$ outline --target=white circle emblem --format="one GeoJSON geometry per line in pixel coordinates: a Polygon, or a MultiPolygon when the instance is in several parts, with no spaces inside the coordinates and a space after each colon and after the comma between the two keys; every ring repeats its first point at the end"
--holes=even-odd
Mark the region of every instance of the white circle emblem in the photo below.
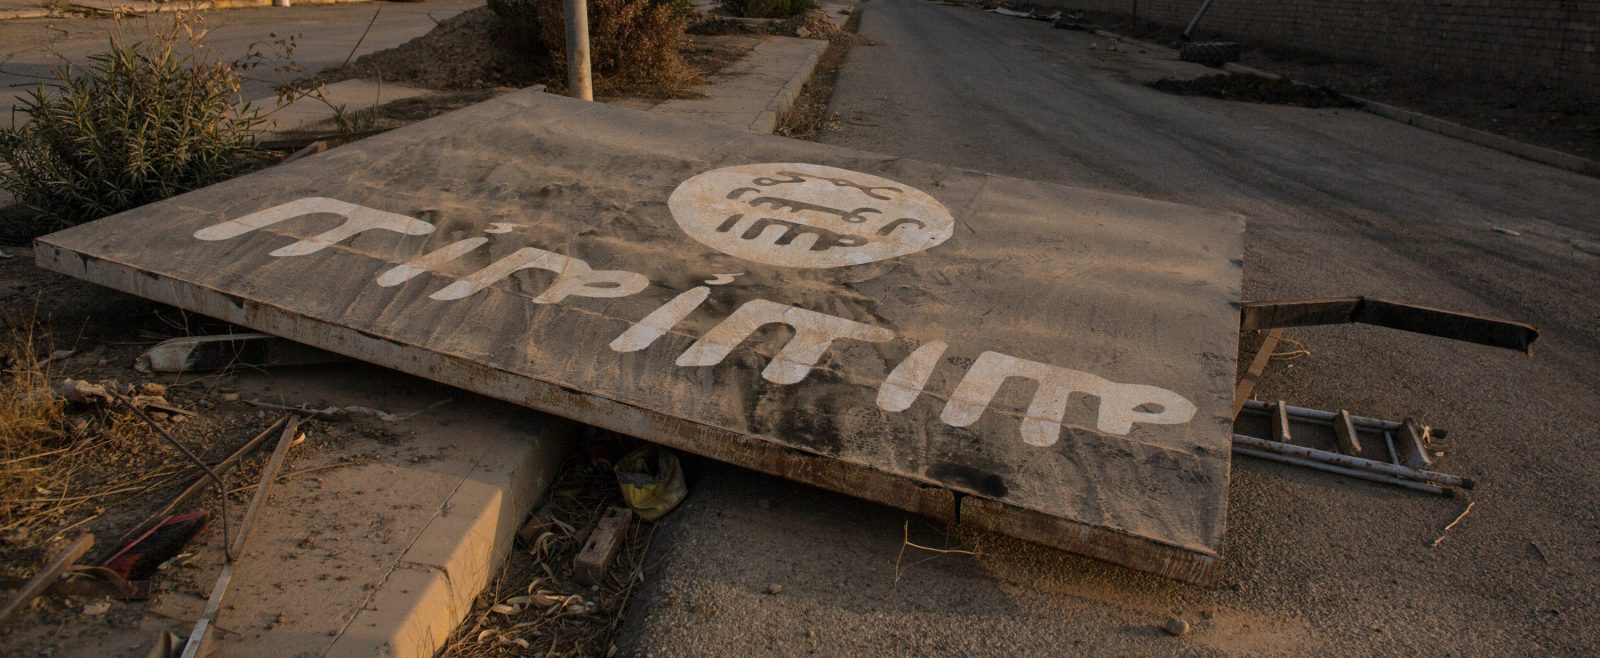
{"type": "Polygon", "coordinates": [[[880,177],[833,167],[799,163],[770,163],[727,167],[701,173],[679,184],[667,201],[674,219],[690,237],[725,254],[765,264],[801,268],[827,268],[862,264],[910,254],[936,246],[952,236],[954,223],[951,214],[941,203],[918,189],[880,177]]]}

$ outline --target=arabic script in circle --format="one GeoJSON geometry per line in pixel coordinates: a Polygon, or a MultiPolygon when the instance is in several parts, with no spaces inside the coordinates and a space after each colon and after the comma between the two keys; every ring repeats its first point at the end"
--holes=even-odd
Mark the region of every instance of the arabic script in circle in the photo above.
{"type": "Polygon", "coordinates": [[[801,268],[832,268],[880,261],[926,250],[952,237],[954,221],[948,210],[934,198],[912,187],[880,177],[834,167],[797,163],[769,163],[720,168],[697,175],[679,184],[667,202],[674,219],[690,237],[722,253],[764,264],[801,268]]]}

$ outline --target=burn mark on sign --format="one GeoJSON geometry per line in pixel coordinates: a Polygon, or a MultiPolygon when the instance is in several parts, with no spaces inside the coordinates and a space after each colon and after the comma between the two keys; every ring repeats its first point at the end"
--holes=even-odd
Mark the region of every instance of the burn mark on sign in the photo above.
{"type": "Polygon", "coordinates": [[[964,489],[991,498],[1003,498],[1009,493],[1009,489],[1003,477],[997,474],[984,471],[970,465],[948,462],[941,462],[931,466],[928,470],[928,475],[938,481],[953,487],[964,489]]]}

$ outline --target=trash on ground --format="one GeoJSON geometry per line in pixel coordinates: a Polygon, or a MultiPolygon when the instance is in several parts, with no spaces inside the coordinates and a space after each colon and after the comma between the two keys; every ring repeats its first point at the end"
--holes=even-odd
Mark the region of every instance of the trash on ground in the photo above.
{"type": "Polygon", "coordinates": [[[68,571],[94,544],[94,536],[89,533],[84,533],[76,537],[57,553],[18,590],[11,595],[0,608],[0,624],[3,624],[29,605],[33,600],[49,588],[60,576],[68,571]]]}
{"type": "Polygon", "coordinates": [[[1164,78],[1145,84],[1155,90],[1180,95],[1201,96],[1253,103],[1291,105],[1312,108],[1360,108],[1360,104],[1329,88],[1300,84],[1284,78],[1272,78],[1251,74],[1216,74],[1188,80],[1164,78]]]}
{"type": "Polygon", "coordinates": [[[260,367],[308,365],[350,361],[345,357],[262,333],[245,333],[228,335],[183,337],[165,341],[149,349],[136,360],[135,369],[144,372],[176,373],[193,372],[215,372],[239,366],[260,367]]]}
{"type": "Polygon", "coordinates": [[[590,535],[583,548],[574,559],[573,568],[574,577],[579,583],[587,585],[598,585],[627,536],[627,532],[633,518],[633,512],[628,508],[610,507],[605,512],[590,535]]]}
{"type": "Polygon", "coordinates": [[[623,496],[633,510],[644,520],[655,520],[674,509],[688,494],[679,459],[669,451],[653,446],[643,446],[625,455],[615,466],[615,472],[623,496]]]}
{"type": "Polygon", "coordinates": [[[125,580],[139,581],[149,579],[161,565],[182,552],[191,540],[205,529],[209,516],[206,510],[201,509],[188,513],[170,516],[160,521],[157,525],[126,544],[99,565],[125,580]]]}

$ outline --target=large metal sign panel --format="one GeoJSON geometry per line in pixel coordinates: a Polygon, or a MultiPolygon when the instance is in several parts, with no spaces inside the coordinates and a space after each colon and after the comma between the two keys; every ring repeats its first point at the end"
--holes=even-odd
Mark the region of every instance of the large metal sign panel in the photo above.
{"type": "Polygon", "coordinates": [[[37,259],[44,267],[311,345],[697,453],[907,509],[1190,581],[1210,579],[1224,528],[1243,222],[1235,215],[990,175],[781,138],[761,136],[533,92],[523,92],[40,239],[37,259]]]}

